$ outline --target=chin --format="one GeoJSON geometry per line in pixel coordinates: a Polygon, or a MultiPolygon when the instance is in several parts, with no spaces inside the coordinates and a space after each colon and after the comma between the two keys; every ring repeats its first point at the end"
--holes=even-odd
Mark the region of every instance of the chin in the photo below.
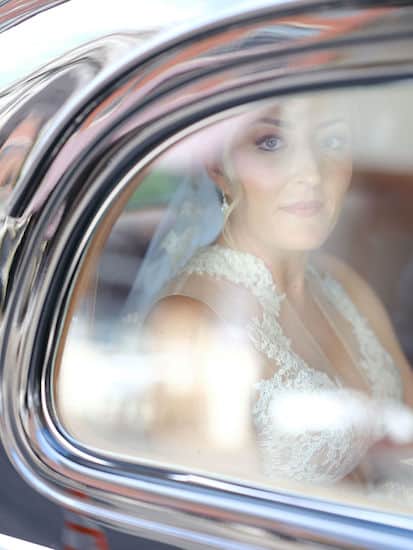
{"type": "Polygon", "coordinates": [[[329,236],[334,225],[333,220],[331,219],[315,220],[310,223],[300,224],[296,224],[292,227],[291,225],[281,228],[280,225],[277,234],[277,246],[285,250],[304,251],[312,251],[321,247],[325,242],[329,236]]]}

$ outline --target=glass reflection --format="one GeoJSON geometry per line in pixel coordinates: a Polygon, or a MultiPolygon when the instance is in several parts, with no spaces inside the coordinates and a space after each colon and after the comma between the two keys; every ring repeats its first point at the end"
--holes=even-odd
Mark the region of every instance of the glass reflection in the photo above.
{"type": "Polygon", "coordinates": [[[0,134],[0,209],[2,212],[7,199],[16,182],[26,158],[36,138],[43,119],[33,110],[23,114],[19,113],[5,126],[0,134]]]}
{"type": "Polygon", "coordinates": [[[138,188],[113,230],[72,326],[57,383],[59,413],[68,431],[85,443],[103,449],[186,468],[274,483],[283,478],[293,482],[327,485],[343,482],[368,494],[400,496],[409,504],[413,429],[413,390],[411,369],[402,346],[408,351],[409,328],[395,332],[400,326],[410,327],[409,303],[398,300],[408,288],[411,260],[410,223],[400,219],[395,204],[405,204],[413,169],[410,152],[413,118],[408,109],[412,88],[407,84],[363,90],[330,92],[290,97],[248,106],[186,138],[160,158],[138,188]]]}
{"type": "Polygon", "coordinates": [[[25,165],[32,150],[38,141],[45,127],[52,121],[58,110],[74,91],[76,82],[69,72],[57,75],[55,71],[50,74],[46,71],[41,78],[34,78],[37,82],[37,88],[33,84],[33,89],[28,89],[24,82],[5,92],[0,112],[0,215],[6,212],[8,199],[13,189],[18,183],[20,177],[24,171],[25,165]]]}

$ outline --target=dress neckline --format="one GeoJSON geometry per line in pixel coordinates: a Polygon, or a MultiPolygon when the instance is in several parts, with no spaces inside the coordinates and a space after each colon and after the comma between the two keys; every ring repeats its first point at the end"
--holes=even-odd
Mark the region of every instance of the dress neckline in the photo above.
{"type": "MultiPolygon", "coordinates": [[[[290,339],[286,336],[279,320],[281,306],[287,295],[280,292],[270,270],[262,259],[252,253],[228,247],[219,243],[215,243],[200,249],[185,267],[183,271],[209,275],[215,278],[222,278],[234,284],[243,286],[255,297],[262,308],[262,319],[252,318],[248,324],[247,331],[255,348],[270,359],[280,363],[282,358],[288,357],[287,365],[294,365],[293,370],[297,373],[300,369],[328,379],[336,387],[346,387],[343,381],[333,372],[313,368],[292,349],[290,339]]],[[[377,396],[389,394],[401,395],[399,374],[389,354],[381,345],[370,328],[366,319],[362,316],[342,285],[326,271],[320,272],[310,261],[306,267],[305,275],[310,284],[314,281],[324,297],[349,324],[357,342],[358,357],[352,359],[368,383],[371,394],[377,396]]]]}
{"type": "Polygon", "coordinates": [[[272,275],[271,271],[263,259],[256,255],[250,252],[241,250],[234,248],[219,243],[215,243],[205,247],[206,250],[211,249],[221,250],[225,254],[232,255],[245,258],[256,265],[260,269],[262,270],[263,276],[263,280],[267,282],[268,286],[272,286],[276,287],[276,284],[272,275]]]}
{"type": "MultiPolygon", "coordinates": [[[[243,262],[242,271],[247,272],[251,272],[256,271],[255,281],[259,286],[259,293],[254,291],[254,294],[260,294],[261,296],[270,292],[276,297],[277,307],[277,313],[279,313],[279,308],[283,300],[287,299],[287,295],[279,289],[278,283],[275,280],[270,269],[263,259],[251,252],[241,250],[217,243],[214,243],[201,249],[200,253],[210,250],[223,256],[233,264],[234,268],[238,266],[240,259],[244,260],[243,262]],[[234,261],[236,258],[238,261],[234,261]]],[[[320,272],[313,263],[307,262],[304,273],[304,277],[306,281],[315,280],[319,283],[321,287],[329,275],[327,272],[320,272]]]]}

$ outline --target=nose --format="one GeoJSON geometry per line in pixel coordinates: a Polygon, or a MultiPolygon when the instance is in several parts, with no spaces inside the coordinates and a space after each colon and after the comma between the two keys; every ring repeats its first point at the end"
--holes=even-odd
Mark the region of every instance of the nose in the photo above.
{"type": "Polygon", "coordinates": [[[295,155],[294,164],[294,180],[298,183],[304,184],[310,187],[318,186],[321,182],[321,175],[318,160],[311,147],[307,145],[298,148],[295,155]]]}

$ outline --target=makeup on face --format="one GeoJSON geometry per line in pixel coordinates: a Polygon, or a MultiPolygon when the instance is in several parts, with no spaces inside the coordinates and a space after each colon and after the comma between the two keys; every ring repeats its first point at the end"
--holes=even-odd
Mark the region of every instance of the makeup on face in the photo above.
{"type": "Polygon", "coordinates": [[[341,208],[342,199],[351,177],[351,134],[345,118],[338,109],[327,108],[316,99],[298,98],[256,113],[255,118],[249,117],[239,128],[232,145],[231,155],[236,179],[243,189],[244,204],[239,206],[243,211],[239,218],[239,224],[243,216],[253,233],[267,239],[269,234],[274,240],[274,246],[300,248],[319,246],[332,230],[341,208]]]}

